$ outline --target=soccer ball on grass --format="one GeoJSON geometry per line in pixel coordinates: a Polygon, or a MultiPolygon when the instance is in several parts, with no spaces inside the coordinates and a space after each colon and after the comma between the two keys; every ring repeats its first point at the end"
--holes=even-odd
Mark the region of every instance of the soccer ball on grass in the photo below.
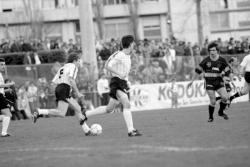
{"type": "Polygon", "coordinates": [[[92,134],[96,135],[100,135],[102,132],[102,126],[100,124],[94,123],[96,124],[92,124],[90,129],[91,129],[92,134]]]}

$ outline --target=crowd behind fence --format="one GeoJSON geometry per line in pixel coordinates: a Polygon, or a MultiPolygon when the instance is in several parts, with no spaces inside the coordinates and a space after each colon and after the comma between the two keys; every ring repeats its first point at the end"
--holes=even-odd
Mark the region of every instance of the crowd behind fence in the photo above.
{"type": "MultiPolygon", "coordinates": [[[[68,53],[81,50],[79,42],[74,45],[72,39],[68,44],[60,45],[60,43],[51,43],[48,40],[46,44],[37,42],[29,43],[19,40],[12,43],[4,42],[0,48],[5,54],[0,54],[0,57],[5,57],[7,63],[6,78],[16,81],[17,102],[19,110],[25,111],[28,118],[36,107],[47,108],[55,108],[54,86],[50,81],[66,59],[68,53]]],[[[165,83],[170,81],[174,78],[178,81],[185,81],[190,79],[194,73],[194,69],[198,64],[207,54],[206,46],[209,41],[205,41],[204,45],[200,46],[196,44],[192,45],[188,42],[179,41],[175,39],[163,42],[151,41],[145,39],[137,43],[135,50],[132,54],[132,68],[134,72],[129,75],[129,80],[131,84],[142,84],[165,83]]],[[[79,71],[77,82],[78,86],[82,93],[86,95],[86,99],[89,103],[89,107],[100,105],[100,99],[97,92],[96,85],[98,78],[93,77],[94,66],[90,64],[84,63],[84,65],[79,71]]],[[[217,42],[219,45],[222,56],[228,60],[233,56],[238,58],[240,62],[244,56],[249,53],[249,42],[246,40],[241,42],[236,41],[232,38],[227,42],[223,42],[218,38],[217,42]]],[[[112,40],[107,42],[99,41],[96,44],[96,49],[98,66],[98,70],[100,75],[104,73],[103,69],[105,62],[111,54],[120,49],[119,40],[112,40]]]]}
{"type": "MultiPolygon", "coordinates": [[[[45,108],[52,108],[56,107],[54,92],[55,87],[51,82],[52,79],[56,72],[63,64],[57,62],[52,64],[28,65],[11,65],[7,66],[6,77],[11,79],[15,81],[16,85],[17,98],[18,106],[19,110],[24,110],[29,118],[36,107],[45,108]]],[[[193,57],[179,56],[177,59],[173,60],[171,65],[172,69],[168,69],[169,65],[166,61],[166,57],[156,58],[151,58],[148,60],[141,60],[135,57],[133,62],[137,72],[129,74],[129,80],[132,85],[135,84],[163,83],[170,82],[174,77],[178,81],[186,81],[190,79],[194,73],[194,68],[202,57],[193,57]]],[[[90,108],[95,107],[100,105],[100,99],[98,95],[97,88],[97,82],[98,78],[93,78],[93,68],[90,64],[86,64],[79,69],[79,74],[77,78],[77,84],[80,90],[85,96],[90,108]]],[[[229,59],[232,55],[224,55],[225,59],[229,59]]],[[[236,55],[241,60],[245,55],[236,55]]],[[[100,63],[99,67],[103,67],[104,62],[100,63]]],[[[100,73],[102,73],[100,69],[100,73]]]]}

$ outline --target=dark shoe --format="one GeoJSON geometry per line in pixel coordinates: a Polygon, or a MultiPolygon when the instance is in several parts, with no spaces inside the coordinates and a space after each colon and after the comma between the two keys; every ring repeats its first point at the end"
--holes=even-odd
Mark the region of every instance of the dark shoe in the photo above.
{"type": "Polygon", "coordinates": [[[32,116],[33,123],[37,123],[36,122],[39,117],[39,114],[37,110],[35,111],[34,112],[32,116]]]}
{"type": "Polygon", "coordinates": [[[133,131],[128,133],[128,136],[131,137],[142,136],[142,134],[137,130],[133,130],[133,131]]]}
{"type": "Polygon", "coordinates": [[[85,118],[80,120],[80,124],[81,126],[86,122],[88,118],[86,116],[85,118]]]}
{"type": "Polygon", "coordinates": [[[219,114],[219,116],[224,118],[226,120],[230,119],[229,118],[226,114],[222,113],[223,114],[219,114]]]}
{"type": "Polygon", "coordinates": [[[86,122],[88,119],[86,115],[86,108],[85,107],[81,107],[81,111],[83,115],[85,118],[80,120],[80,124],[81,126],[85,123],[83,122],[86,122]]]}
{"type": "Polygon", "coordinates": [[[209,118],[208,121],[209,122],[213,122],[214,119],[213,118],[209,118]]]}
{"type": "Polygon", "coordinates": [[[2,135],[0,136],[2,137],[10,137],[11,135],[7,133],[8,134],[2,135]]]}
{"type": "Polygon", "coordinates": [[[97,135],[92,133],[90,129],[86,134],[85,132],[85,136],[97,136],[97,135]]]}

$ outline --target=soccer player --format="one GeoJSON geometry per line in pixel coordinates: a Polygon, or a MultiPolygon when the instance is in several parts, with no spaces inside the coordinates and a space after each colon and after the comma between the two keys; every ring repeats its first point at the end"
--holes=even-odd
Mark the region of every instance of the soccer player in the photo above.
{"type": "Polygon", "coordinates": [[[240,70],[242,74],[244,74],[245,83],[244,85],[244,89],[241,90],[237,92],[232,96],[230,97],[230,101],[231,101],[236,98],[247,94],[248,92],[249,94],[250,86],[250,54],[248,55],[246,55],[243,59],[240,65],[241,69],[240,70]]]}
{"type": "Polygon", "coordinates": [[[2,58],[0,58],[0,121],[2,121],[2,126],[1,137],[7,137],[12,136],[6,131],[8,131],[9,123],[10,125],[10,120],[12,116],[10,109],[8,105],[8,103],[5,97],[5,95],[4,88],[8,88],[16,84],[14,82],[6,83],[4,82],[3,73],[4,72],[6,68],[5,64],[5,60],[2,58]]]}
{"type": "MultiPolygon", "coordinates": [[[[227,121],[228,117],[224,112],[225,109],[227,105],[228,95],[228,94],[225,88],[225,84],[223,80],[224,75],[229,75],[230,71],[229,67],[225,59],[219,55],[219,51],[218,44],[216,43],[209,43],[208,48],[209,56],[203,59],[203,60],[195,70],[196,74],[202,74],[203,72],[203,76],[205,80],[205,88],[210,100],[209,109],[209,117],[208,122],[213,122],[214,118],[213,115],[215,107],[216,102],[216,98],[215,93],[216,92],[221,96],[220,109],[219,107],[218,115],[222,117],[227,121]]],[[[188,85],[188,89],[192,84],[194,80],[197,75],[194,75],[191,82],[188,85]]]]}
{"type": "MultiPolygon", "coordinates": [[[[223,79],[225,83],[226,92],[227,90],[229,97],[231,94],[232,89],[231,84],[232,84],[234,88],[236,87],[233,82],[230,81],[232,81],[234,76],[236,76],[240,77],[237,71],[236,67],[238,63],[238,62],[237,58],[233,57],[228,61],[228,63],[230,71],[229,75],[228,76],[224,76],[223,79]]],[[[216,96],[216,101],[222,100],[221,99],[221,98],[219,95],[217,98],[216,96]]],[[[228,109],[229,107],[231,103],[231,102],[228,98],[228,104],[227,102],[228,109]]]]}
{"type": "Polygon", "coordinates": [[[54,77],[52,81],[52,82],[56,84],[55,93],[57,104],[57,108],[55,109],[40,109],[38,108],[33,114],[33,121],[35,124],[37,120],[40,116],[45,115],[49,115],[59,117],[65,117],[69,106],[73,108],[80,122],[80,125],[86,129],[83,129],[86,134],[90,133],[90,128],[89,130],[88,126],[83,126],[84,123],[86,118],[81,111],[82,109],[76,100],[72,97],[71,96],[71,91],[73,91],[77,98],[80,98],[84,96],[79,92],[75,80],[77,75],[78,69],[80,65],[80,60],[79,53],[71,53],[68,58],[67,62],[64,66],[60,68],[54,77]]]}
{"type": "Polygon", "coordinates": [[[135,43],[134,41],[134,37],[130,35],[126,35],[128,36],[123,36],[121,40],[121,44],[122,50],[116,52],[112,55],[108,59],[105,64],[105,68],[111,76],[110,85],[109,83],[110,91],[110,98],[109,102],[107,106],[101,106],[93,110],[90,110],[86,111],[86,116],[89,117],[95,115],[96,115],[113,112],[116,107],[121,103],[123,107],[123,115],[127,128],[129,137],[140,136],[142,135],[139,131],[134,128],[131,110],[130,108],[129,91],[128,81],[128,77],[131,67],[131,60],[130,56],[134,48],[135,43]]]}

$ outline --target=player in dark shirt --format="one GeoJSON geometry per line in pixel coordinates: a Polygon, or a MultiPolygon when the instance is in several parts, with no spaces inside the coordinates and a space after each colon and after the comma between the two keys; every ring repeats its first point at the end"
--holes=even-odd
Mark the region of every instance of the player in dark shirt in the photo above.
{"type": "MultiPolygon", "coordinates": [[[[231,84],[234,88],[234,89],[236,88],[235,84],[232,82],[234,78],[234,77],[238,77],[239,80],[241,80],[240,74],[239,73],[237,68],[236,70],[237,64],[238,66],[238,61],[236,57],[233,57],[229,59],[228,64],[230,68],[229,67],[230,71],[230,72],[227,77],[226,75],[223,79],[224,80],[226,89],[230,97],[232,89],[231,84]]],[[[227,105],[229,109],[232,99],[231,100],[232,95],[228,101],[228,105],[227,105]]],[[[216,101],[222,100],[221,99],[221,98],[219,95],[217,98],[216,96],[216,101]]]]}
{"type": "MultiPolygon", "coordinates": [[[[224,113],[224,111],[226,107],[228,98],[228,94],[226,90],[225,85],[223,78],[225,76],[229,75],[230,71],[229,67],[225,59],[219,55],[219,51],[217,43],[209,43],[208,48],[209,56],[203,59],[203,60],[195,70],[196,73],[200,75],[202,73],[205,80],[205,88],[210,100],[209,109],[209,117],[208,122],[213,122],[214,118],[213,119],[214,108],[215,110],[216,99],[215,92],[217,92],[221,97],[220,107],[218,113],[218,115],[222,117],[227,120],[228,116],[224,113]]],[[[195,74],[192,80],[188,85],[188,89],[191,86],[193,82],[196,77],[196,75],[195,74]]]]}

